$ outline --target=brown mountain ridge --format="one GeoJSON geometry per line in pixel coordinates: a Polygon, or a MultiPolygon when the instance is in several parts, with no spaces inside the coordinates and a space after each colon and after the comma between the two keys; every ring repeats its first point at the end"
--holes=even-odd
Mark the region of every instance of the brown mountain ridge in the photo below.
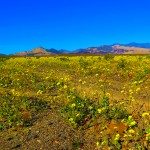
{"type": "Polygon", "coordinates": [[[76,55],[85,54],[118,54],[150,54],[150,44],[144,44],[144,43],[140,45],[139,43],[130,43],[128,44],[122,44],[106,45],[95,47],[90,47],[82,49],[78,49],[73,51],[66,50],[60,49],[62,50],[57,50],[53,48],[49,49],[44,49],[46,48],[40,47],[36,48],[30,51],[21,52],[13,54],[15,56],[46,56],[51,55],[68,54],[72,54],[76,55]]]}

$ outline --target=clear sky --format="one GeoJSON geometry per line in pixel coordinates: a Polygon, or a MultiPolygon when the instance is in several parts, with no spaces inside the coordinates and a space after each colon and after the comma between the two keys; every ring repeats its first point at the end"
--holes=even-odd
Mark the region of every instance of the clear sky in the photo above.
{"type": "Polygon", "coordinates": [[[120,43],[141,42],[150,42],[150,0],[0,0],[0,53],[10,54],[15,52],[26,51],[30,50],[37,47],[41,46],[45,48],[50,48],[63,49],[74,50],[80,48],[84,48],[92,46],[98,46],[106,44],[120,43]]]}

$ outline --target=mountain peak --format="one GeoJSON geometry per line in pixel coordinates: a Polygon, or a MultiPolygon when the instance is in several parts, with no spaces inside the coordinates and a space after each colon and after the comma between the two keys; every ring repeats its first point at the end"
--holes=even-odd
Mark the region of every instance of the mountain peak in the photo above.
{"type": "Polygon", "coordinates": [[[150,43],[140,43],[133,42],[126,44],[122,44],[116,43],[112,45],[108,45],[96,46],[89,47],[81,49],[73,50],[75,51],[70,51],[62,49],[58,50],[54,48],[46,49],[42,47],[41,46],[33,49],[29,51],[22,52],[14,54],[12,55],[19,56],[36,56],[51,55],[68,54],[78,54],[76,55],[83,54],[105,54],[109,53],[114,54],[150,54],[150,43]]]}
{"type": "Polygon", "coordinates": [[[46,49],[42,47],[37,47],[39,48],[33,48],[35,49],[31,50],[31,52],[36,53],[42,52],[46,52],[46,49]]]}

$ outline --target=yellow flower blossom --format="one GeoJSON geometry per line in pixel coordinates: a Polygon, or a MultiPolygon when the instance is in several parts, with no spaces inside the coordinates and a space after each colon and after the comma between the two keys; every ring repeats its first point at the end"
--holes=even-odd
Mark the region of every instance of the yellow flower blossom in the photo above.
{"type": "Polygon", "coordinates": [[[114,106],[112,105],[114,104],[109,104],[110,107],[114,106]]]}
{"type": "Polygon", "coordinates": [[[79,78],[79,82],[82,82],[81,78],[80,80],[79,78]]]}
{"type": "Polygon", "coordinates": [[[41,95],[43,92],[44,91],[38,90],[37,95],[41,95]]]}
{"type": "Polygon", "coordinates": [[[106,107],[104,107],[103,106],[102,111],[106,110],[106,107]]]}
{"type": "Polygon", "coordinates": [[[97,77],[99,74],[94,75],[97,77]]]}
{"type": "Polygon", "coordinates": [[[144,82],[142,81],[142,80],[138,82],[140,83],[144,82]]]}
{"type": "Polygon", "coordinates": [[[124,102],[120,102],[120,105],[124,104],[124,102]]]}
{"type": "Polygon", "coordinates": [[[136,81],[134,82],[133,83],[133,84],[137,84],[137,81],[136,81]]]}
{"type": "Polygon", "coordinates": [[[133,103],[135,100],[133,96],[131,96],[130,99],[133,103]]]}
{"type": "Polygon", "coordinates": [[[145,117],[150,115],[148,112],[144,112],[142,115],[142,117],[145,117]]]}
{"type": "Polygon", "coordinates": [[[131,114],[129,117],[128,115],[128,120],[131,120],[132,118],[131,114]]]}
{"type": "Polygon", "coordinates": [[[91,110],[93,107],[91,106],[87,107],[91,110]]]}
{"type": "Polygon", "coordinates": [[[129,125],[130,127],[136,125],[136,121],[133,121],[129,123],[129,125]]]}
{"type": "Polygon", "coordinates": [[[120,138],[120,134],[117,134],[114,139],[116,141],[118,141],[120,138]]]}
{"type": "Polygon", "coordinates": [[[99,146],[101,144],[98,142],[96,142],[96,145],[99,146]]]}
{"type": "Polygon", "coordinates": [[[140,87],[136,89],[136,92],[140,91],[140,87]]]}
{"type": "Polygon", "coordinates": [[[124,90],[121,90],[121,93],[124,93],[124,90]]]}
{"type": "Polygon", "coordinates": [[[73,118],[70,118],[69,121],[72,122],[73,120],[73,118]]]}
{"type": "Polygon", "coordinates": [[[150,141],[150,133],[146,134],[146,140],[149,141],[150,141]]]}
{"type": "Polygon", "coordinates": [[[104,85],[100,85],[101,88],[105,86],[104,85]]]}
{"type": "Polygon", "coordinates": [[[15,93],[15,89],[12,89],[11,91],[14,96],[15,93]]]}
{"type": "Polygon", "coordinates": [[[109,97],[110,95],[110,93],[106,93],[106,96],[109,97]]]}
{"type": "Polygon", "coordinates": [[[58,87],[60,84],[60,82],[58,82],[57,85],[58,87]]]}
{"type": "Polygon", "coordinates": [[[67,85],[64,85],[64,89],[68,88],[67,87],[67,85]]]}
{"type": "Polygon", "coordinates": [[[124,137],[128,137],[128,134],[124,134],[123,138],[124,137]]]}
{"type": "Polygon", "coordinates": [[[82,84],[84,85],[86,82],[87,81],[83,81],[82,84]]]}
{"type": "Polygon", "coordinates": [[[102,112],[102,109],[97,109],[97,112],[100,113],[102,112]]]}
{"type": "Polygon", "coordinates": [[[118,129],[118,127],[116,126],[112,129],[118,129]]]}
{"type": "Polygon", "coordinates": [[[76,118],[77,117],[81,114],[77,113],[79,114],[76,114],[76,118]]]}
{"type": "Polygon", "coordinates": [[[50,78],[49,77],[45,77],[46,80],[50,78]]]}
{"type": "Polygon", "coordinates": [[[70,106],[75,107],[77,105],[74,103],[70,106]]]}
{"type": "Polygon", "coordinates": [[[102,79],[100,79],[99,82],[102,82],[102,79]]]}
{"type": "Polygon", "coordinates": [[[127,131],[129,132],[128,133],[132,134],[136,132],[132,129],[131,129],[127,131]]]}

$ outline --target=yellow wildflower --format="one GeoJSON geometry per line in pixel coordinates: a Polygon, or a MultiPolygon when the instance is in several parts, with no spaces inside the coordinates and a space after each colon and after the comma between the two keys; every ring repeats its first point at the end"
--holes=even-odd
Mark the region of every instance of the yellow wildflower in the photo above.
{"type": "Polygon", "coordinates": [[[99,146],[101,144],[98,142],[96,142],[96,145],[99,146]]]}
{"type": "Polygon", "coordinates": [[[118,129],[118,127],[116,126],[112,129],[118,129]]]}
{"type": "Polygon", "coordinates": [[[11,91],[14,96],[15,93],[15,89],[12,89],[11,91]]]}
{"type": "Polygon", "coordinates": [[[124,102],[120,102],[120,105],[124,104],[124,102]]]}
{"type": "Polygon", "coordinates": [[[100,85],[101,88],[105,86],[104,85],[100,85]]]}
{"type": "Polygon", "coordinates": [[[45,78],[46,80],[50,78],[48,77],[45,78]]]}
{"type": "Polygon", "coordinates": [[[75,107],[77,105],[74,103],[70,106],[75,107]]]}
{"type": "Polygon", "coordinates": [[[57,85],[58,87],[60,84],[60,82],[58,82],[57,85]]]}
{"type": "Polygon", "coordinates": [[[64,85],[64,89],[68,88],[67,87],[67,85],[64,85]]]}
{"type": "Polygon", "coordinates": [[[102,112],[102,109],[97,109],[97,112],[100,113],[102,112]]]}
{"type": "Polygon", "coordinates": [[[103,106],[102,111],[106,110],[106,107],[104,107],[103,106]]]}
{"type": "Polygon", "coordinates": [[[79,82],[82,82],[81,78],[80,80],[79,78],[79,82]]]}
{"type": "Polygon", "coordinates": [[[146,140],[149,141],[150,139],[150,133],[146,134],[146,140]]]}
{"type": "Polygon", "coordinates": [[[91,106],[87,107],[91,110],[93,107],[91,106]]]}
{"type": "Polygon", "coordinates": [[[38,90],[37,95],[41,95],[43,92],[44,91],[38,90]]]}
{"type": "Polygon", "coordinates": [[[72,122],[73,120],[73,118],[70,118],[69,121],[72,122]]]}
{"type": "Polygon", "coordinates": [[[133,121],[129,123],[129,125],[130,127],[136,125],[136,121],[133,121]]]}
{"type": "Polygon", "coordinates": [[[131,120],[132,118],[131,114],[129,117],[128,115],[128,120],[131,120]]]}
{"type": "Polygon", "coordinates": [[[148,112],[144,112],[142,115],[142,117],[150,116],[149,115],[149,113],[148,112]]]}
{"type": "Polygon", "coordinates": [[[132,129],[131,129],[127,131],[129,132],[128,133],[132,134],[136,132],[132,129]]]}
{"type": "Polygon", "coordinates": [[[109,97],[110,95],[110,93],[106,93],[106,96],[109,97]]]}
{"type": "Polygon", "coordinates": [[[144,82],[142,81],[142,80],[138,82],[140,83],[144,82]]]}
{"type": "Polygon", "coordinates": [[[112,105],[114,104],[109,104],[110,107],[114,106],[112,105]]]}
{"type": "Polygon", "coordinates": [[[116,141],[118,141],[120,138],[120,134],[117,134],[114,139],[116,141]]]}
{"type": "Polygon", "coordinates": [[[99,74],[94,75],[97,77],[98,75],[99,74]]]}
{"type": "Polygon", "coordinates": [[[121,90],[121,93],[124,93],[124,90],[121,90]]]}
{"type": "Polygon", "coordinates": [[[137,84],[137,81],[136,81],[134,82],[133,83],[133,84],[137,84]]]}
{"type": "Polygon", "coordinates": [[[81,114],[77,113],[79,114],[76,114],[76,118],[77,117],[81,114]]]}
{"type": "Polygon", "coordinates": [[[102,79],[100,79],[99,82],[102,82],[102,79]]]}
{"type": "Polygon", "coordinates": [[[136,89],[136,92],[140,91],[140,87],[136,89]]]}
{"type": "Polygon", "coordinates": [[[128,137],[128,134],[124,134],[123,138],[124,137],[128,137]]]}
{"type": "Polygon", "coordinates": [[[83,81],[82,84],[84,85],[86,82],[87,81],[83,81]]]}

